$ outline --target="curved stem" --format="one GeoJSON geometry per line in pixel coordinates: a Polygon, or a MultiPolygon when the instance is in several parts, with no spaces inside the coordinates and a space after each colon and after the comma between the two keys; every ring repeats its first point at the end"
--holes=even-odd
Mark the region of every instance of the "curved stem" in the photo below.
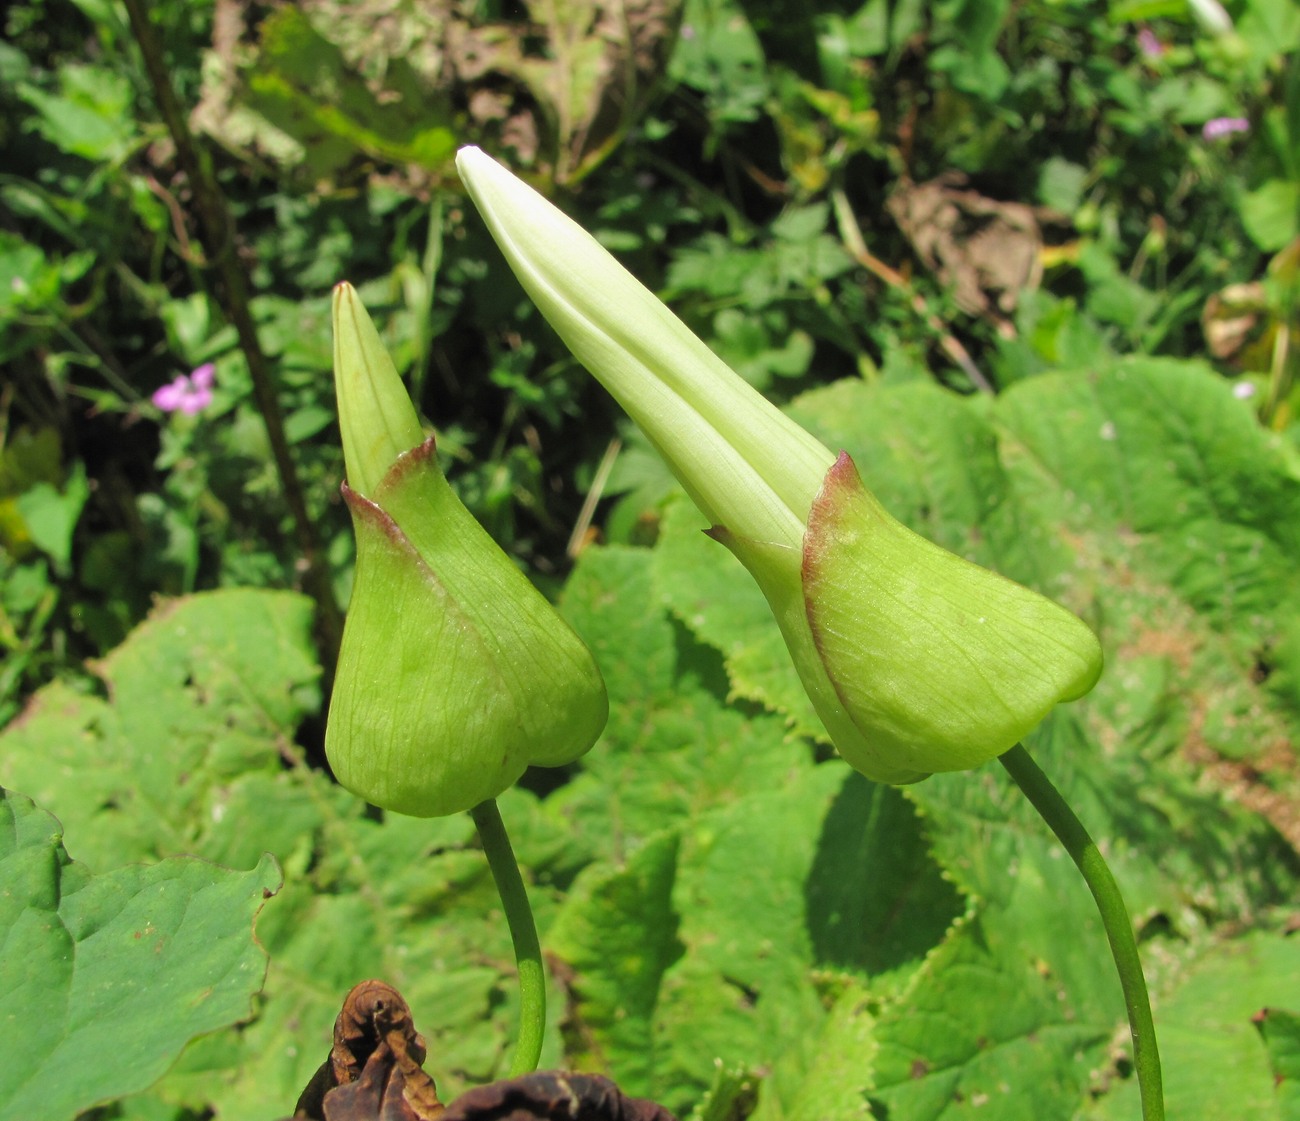
{"type": "Polygon", "coordinates": [[[1118,885],[1102,854],[1074,812],[1022,745],[1018,744],[1000,757],[1000,761],[1057,837],[1079,869],[1096,902],[1120,978],[1128,1014],[1144,1121],[1163,1121],[1165,1115],[1160,1058],[1147,988],[1131,920],[1118,885]]]}
{"type": "Polygon", "coordinates": [[[469,811],[477,829],[502,902],[515,950],[520,986],[520,1027],[510,1071],[511,1078],[537,1070],[545,1028],[545,981],[539,941],[531,907],[518,865],[495,800],[489,799],[469,811]]]}

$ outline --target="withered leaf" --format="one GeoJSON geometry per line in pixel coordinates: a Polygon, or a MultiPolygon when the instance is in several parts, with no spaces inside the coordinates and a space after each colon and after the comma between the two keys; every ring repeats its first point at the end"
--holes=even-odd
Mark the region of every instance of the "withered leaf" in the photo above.
{"type": "Polygon", "coordinates": [[[467,1091],[451,1103],[442,1115],[442,1121],[600,1121],[675,1121],[674,1116],[656,1102],[625,1097],[613,1082],[601,1076],[557,1071],[540,1071],[513,1079],[499,1081],[467,1091]]]}
{"type": "Polygon", "coordinates": [[[408,1004],[393,987],[379,980],[367,980],[351,989],[335,1022],[331,1054],[301,1094],[293,1117],[319,1121],[433,1121],[443,1113],[432,1078],[421,1069],[427,1053],[423,1038],[416,1032],[408,1004]]]}
{"type": "Polygon", "coordinates": [[[999,319],[999,313],[1012,313],[1023,290],[1038,287],[1042,272],[1042,237],[1038,220],[1045,215],[1024,204],[994,200],[971,190],[960,189],[966,180],[960,174],[949,173],[922,184],[904,183],[888,198],[887,207],[919,257],[944,283],[952,286],[957,304],[969,314],[999,319]]]}
{"type": "Polygon", "coordinates": [[[394,987],[373,979],[352,988],[334,1025],[334,1042],[329,1056],[300,1095],[293,1121],[675,1121],[673,1115],[654,1102],[626,1097],[611,1080],[600,1076],[559,1071],[542,1071],[473,1088],[445,1107],[439,1102],[432,1078],[421,1069],[427,1053],[424,1039],[416,1032],[409,1007],[394,987]]]}
{"type": "Polygon", "coordinates": [[[682,0],[528,0],[497,19],[485,19],[479,5],[463,0],[433,0],[415,5],[387,0],[304,0],[292,5],[259,0],[218,0],[212,49],[205,63],[202,97],[193,115],[194,127],[244,158],[267,163],[320,189],[342,188],[379,174],[399,189],[420,197],[452,177],[455,147],[471,141],[503,154],[547,183],[575,182],[607,156],[648,103],[666,67],[681,18],[682,0]]]}

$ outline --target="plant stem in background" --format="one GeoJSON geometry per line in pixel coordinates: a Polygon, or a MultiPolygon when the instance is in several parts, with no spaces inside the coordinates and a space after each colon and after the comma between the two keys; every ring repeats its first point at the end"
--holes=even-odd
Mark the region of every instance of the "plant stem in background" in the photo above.
{"type": "Polygon", "coordinates": [[[435,330],[433,312],[437,286],[437,276],[443,256],[442,230],[444,214],[444,196],[440,190],[435,190],[429,206],[428,220],[429,224],[424,253],[421,260],[418,291],[412,296],[408,288],[407,298],[417,325],[412,376],[411,396],[418,408],[422,405],[435,330]]]}
{"type": "Polygon", "coordinates": [[[495,800],[490,798],[469,811],[477,829],[502,902],[515,950],[520,986],[520,1028],[509,1077],[515,1077],[537,1070],[545,1028],[545,981],[539,941],[531,907],[518,865],[495,800]]]}
{"type": "Polygon", "coordinates": [[[950,360],[961,369],[979,391],[991,394],[995,392],[993,386],[976,365],[966,348],[947,328],[938,315],[931,311],[924,299],[904,276],[870,252],[844,190],[836,187],[830,194],[842,242],[852,257],[875,276],[896,289],[910,302],[914,310],[939,337],[941,347],[950,360]]]}
{"type": "Polygon", "coordinates": [[[1160,1058],[1148,993],[1132,923],[1117,882],[1095,842],[1068,804],[1022,745],[1018,744],[998,758],[1061,843],[1082,874],[1096,902],[1121,982],[1134,1046],[1134,1065],[1137,1073],[1144,1121],[1163,1121],[1165,1115],[1160,1058]]]}
{"type": "Polygon", "coordinates": [[[266,428],[283,494],[293,522],[296,540],[304,563],[304,586],[315,602],[320,661],[328,683],[337,659],[342,631],[342,618],[291,454],[269,364],[259,342],[251,312],[244,268],[237,259],[235,229],[209,160],[197,144],[174,91],[161,46],[141,0],[125,0],[132,31],[141,52],[160,112],[177,149],[177,158],[191,187],[206,259],[218,278],[217,296],[229,321],[235,326],[254,387],[254,396],[266,428]]]}

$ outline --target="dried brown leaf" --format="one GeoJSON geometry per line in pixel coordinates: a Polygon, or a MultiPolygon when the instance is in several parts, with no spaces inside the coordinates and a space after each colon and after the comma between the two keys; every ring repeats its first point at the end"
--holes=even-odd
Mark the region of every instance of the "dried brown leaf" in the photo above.
{"type": "Polygon", "coordinates": [[[352,988],[334,1025],[334,1041],[329,1056],[301,1095],[293,1117],[317,1121],[434,1121],[444,1112],[431,1077],[421,1069],[428,1052],[423,1038],[416,1032],[408,1004],[394,988],[379,980],[368,980],[352,988]]]}
{"type": "Polygon", "coordinates": [[[920,259],[954,290],[956,302],[965,312],[1001,321],[1000,313],[1011,313],[1015,308],[1022,290],[1036,288],[1041,279],[1043,242],[1036,209],[1020,203],[998,201],[961,188],[965,177],[951,173],[922,184],[905,183],[892,194],[886,205],[920,259]]]}
{"type": "Polygon", "coordinates": [[[613,1082],[601,1076],[553,1071],[540,1071],[514,1079],[500,1081],[467,1091],[450,1104],[442,1116],[442,1121],[592,1121],[675,1121],[673,1115],[655,1102],[625,1097],[613,1082]]]}
{"type": "Polygon", "coordinates": [[[472,1089],[445,1107],[438,1100],[433,1079],[421,1069],[427,1052],[424,1040],[416,1031],[408,1004],[395,989],[383,982],[370,979],[349,992],[334,1026],[334,1042],[328,1057],[303,1091],[294,1114],[294,1121],[676,1121],[671,1114],[654,1102],[625,1097],[613,1082],[600,1076],[553,1071],[542,1071],[472,1089]]]}
{"type": "Polygon", "coordinates": [[[242,156],[312,180],[318,189],[372,175],[417,195],[452,173],[450,162],[402,163],[397,151],[422,129],[455,129],[457,143],[473,142],[502,153],[543,181],[564,182],[578,179],[606,157],[644,108],[666,66],[680,21],[684,0],[527,0],[527,14],[485,22],[470,0],[436,0],[414,5],[402,0],[301,0],[289,21],[281,5],[256,0],[220,0],[214,38],[193,126],[242,156]],[[323,105],[335,111],[323,117],[315,110],[323,105]],[[267,34],[291,25],[292,34],[267,34]]]}

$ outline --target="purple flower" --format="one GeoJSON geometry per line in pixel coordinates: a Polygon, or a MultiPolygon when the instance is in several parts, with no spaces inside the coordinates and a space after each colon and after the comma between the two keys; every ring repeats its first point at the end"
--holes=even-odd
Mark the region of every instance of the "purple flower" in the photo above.
{"type": "Polygon", "coordinates": [[[1202,135],[1205,140],[1214,140],[1235,133],[1249,131],[1250,125],[1247,119],[1239,117],[1218,117],[1206,121],[1202,129],[1202,135]]]}
{"type": "Polygon", "coordinates": [[[1156,35],[1149,28],[1144,26],[1139,30],[1137,38],[1139,48],[1143,56],[1149,59],[1159,59],[1165,52],[1166,48],[1156,35]]]}
{"type": "Polygon", "coordinates": [[[180,375],[171,382],[155,391],[151,399],[155,406],[167,413],[179,411],[189,415],[197,414],[212,404],[215,369],[213,363],[205,363],[192,371],[190,375],[180,375]]]}

